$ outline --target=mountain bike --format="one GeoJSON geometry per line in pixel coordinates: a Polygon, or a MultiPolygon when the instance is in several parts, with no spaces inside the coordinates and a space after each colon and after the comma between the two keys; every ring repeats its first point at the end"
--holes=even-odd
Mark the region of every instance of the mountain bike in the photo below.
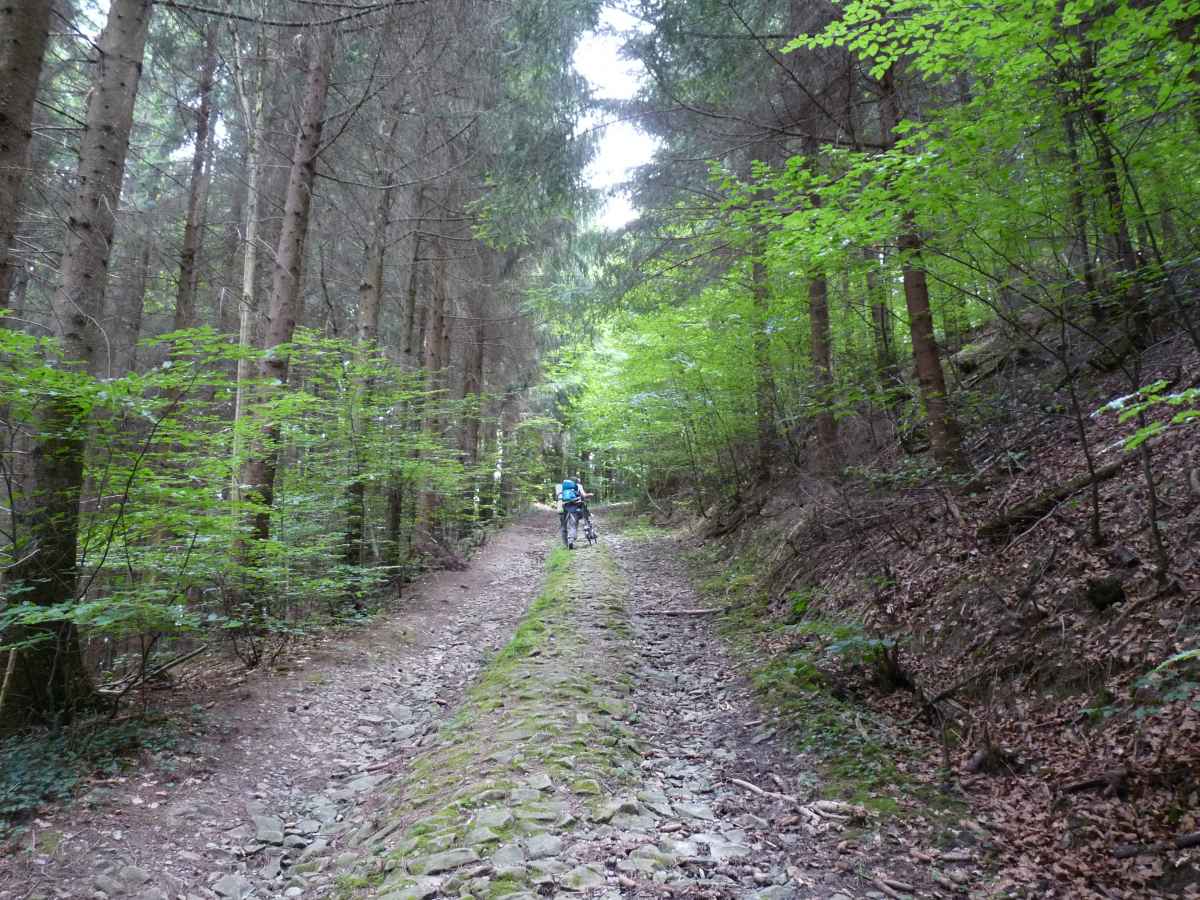
{"type": "Polygon", "coordinates": [[[565,511],[562,534],[564,545],[569,549],[574,549],[578,536],[580,521],[583,525],[583,534],[589,546],[596,543],[598,536],[590,515],[585,504],[568,506],[565,511]]]}

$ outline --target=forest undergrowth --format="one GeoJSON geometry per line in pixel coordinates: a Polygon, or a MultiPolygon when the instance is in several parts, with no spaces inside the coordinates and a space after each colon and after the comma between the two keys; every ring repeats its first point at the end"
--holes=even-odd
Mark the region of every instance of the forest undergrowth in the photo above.
{"type": "MultiPolygon", "coordinates": [[[[782,473],[735,504],[689,520],[686,534],[707,539],[691,556],[708,596],[725,611],[726,626],[767,702],[805,750],[821,761],[827,790],[935,831],[948,824],[973,831],[995,872],[994,890],[1046,896],[1192,896],[1200,887],[1196,847],[1199,710],[1193,645],[1200,623],[1193,434],[1170,430],[1153,439],[1159,527],[1171,574],[1157,576],[1145,481],[1126,445],[1129,427],[1101,408],[1123,393],[1119,377],[1104,373],[1086,380],[1089,441],[1118,472],[1098,485],[1104,527],[1101,544],[1091,544],[1086,490],[1058,497],[1032,518],[996,528],[1022,501],[1051,493],[1084,468],[1079,445],[1046,361],[1007,345],[1012,406],[966,438],[975,474],[970,479],[933,479],[901,453],[838,479],[782,473]]],[[[1200,357],[1180,339],[1164,339],[1143,356],[1146,379],[1185,387],[1200,378],[1200,357]]]]}

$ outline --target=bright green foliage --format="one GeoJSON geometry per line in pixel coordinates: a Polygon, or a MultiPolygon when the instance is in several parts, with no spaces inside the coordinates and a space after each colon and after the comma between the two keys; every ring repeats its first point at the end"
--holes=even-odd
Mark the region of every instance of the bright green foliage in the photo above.
{"type": "MultiPolygon", "coordinates": [[[[453,420],[462,405],[427,392],[423,373],[405,372],[382,357],[303,330],[288,347],[292,373],[288,390],[258,390],[243,423],[245,448],[263,440],[273,422],[281,456],[288,461],[277,479],[270,541],[249,541],[255,497],[233,500],[232,484],[242,461],[234,459],[230,411],[237,346],[206,329],[171,334],[145,347],[163,361],[147,373],[100,381],[47,363],[53,346],[16,331],[0,330],[4,363],[0,371],[0,395],[8,397],[11,421],[33,421],[39,404],[65,393],[79,406],[78,427],[89,427],[92,438],[80,526],[80,586],[78,598],[54,607],[21,603],[21,584],[6,584],[0,625],[74,620],[92,637],[159,636],[222,629],[251,664],[312,622],[351,616],[377,601],[384,582],[411,574],[424,560],[410,549],[417,535],[462,536],[519,507],[545,477],[527,430],[488,443],[492,450],[473,471],[464,467],[458,451],[421,424],[435,408],[443,420],[453,420]],[[355,481],[363,483],[369,550],[365,566],[347,558],[348,488],[355,481]],[[385,533],[390,492],[400,493],[400,514],[393,533],[385,533]]],[[[29,550],[19,519],[0,552],[0,566],[8,566],[29,550]]],[[[22,497],[16,479],[8,479],[18,509],[37,498],[22,497]]]]}
{"type": "MultiPolygon", "coordinates": [[[[1196,0],[1141,4],[1011,2],[975,5],[929,0],[853,0],[829,27],[789,42],[793,55],[834,47],[846,49],[861,68],[853,89],[861,102],[858,137],[796,155],[784,164],[754,163],[738,173],[727,159],[712,165],[707,207],[691,193],[678,197],[660,247],[610,323],[589,368],[595,375],[576,408],[576,421],[589,444],[665,486],[684,478],[737,490],[757,425],[750,261],[763,260],[769,282],[766,327],[775,388],[772,416],[795,461],[804,461],[810,420],[824,410],[868,424],[870,436],[911,433],[921,415],[904,383],[908,330],[898,239],[910,229],[921,236],[921,267],[929,282],[936,339],[951,354],[963,344],[970,330],[997,317],[1020,336],[1055,322],[1055,348],[1096,340],[1137,342],[1145,338],[1147,320],[1166,314],[1200,343],[1200,319],[1185,286],[1200,222],[1200,71],[1196,0]],[[823,277],[829,289],[834,363],[832,388],[820,391],[810,371],[808,282],[823,277]],[[900,140],[890,148],[880,131],[885,77],[897,87],[900,140]],[[895,324],[886,360],[873,309],[895,324]]],[[[951,399],[961,420],[976,414],[950,369],[951,399]]],[[[653,61],[668,66],[670,33],[659,32],[653,61]]],[[[687,81],[683,60],[673,74],[705,97],[720,91],[687,81]]],[[[1195,398],[1181,394],[1147,401],[1192,406],[1195,398]]],[[[1189,407],[1173,420],[1181,425],[1195,414],[1189,407]]],[[[1164,424],[1133,436],[1135,445],[1164,424]]],[[[852,454],[841,463],[861,466],[852,454]]]]}
{"type": "Polygon", "coordinates": [[[1139,389],[1137,393],[1111,401],[1100,409],[1097,413],[1118,412],[1118,422],[1127,423],[1158,407],[1188,407],[1174,414],[1168,419],[1157,419],[1142,425],[1126,439],[1125,446],[1127,450],[1135,449],[1147,440],[1171,428],[1200,422],[1200,389],[1190,388],[1176,392],[1165,393],[1169,386],[1168,382],[1160,380],[1139,389]]]}

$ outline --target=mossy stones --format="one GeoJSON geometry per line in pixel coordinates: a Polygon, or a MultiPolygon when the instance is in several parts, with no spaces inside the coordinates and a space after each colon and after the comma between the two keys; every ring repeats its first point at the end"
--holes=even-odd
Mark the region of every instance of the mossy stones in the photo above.
{"type": "Polygon", "coordinates": [[[565,890],[581,892],[605,886],[606,881],[603,872],[595,866],[589,865],[579,865],[565,874],[561,879],[560,884],[565,890]]]}
{"type": "Polygon", "coordinates": [[[476,812],[473,819],[475,825],[491,829],[504,829],[510,827],[514,821],[514,814],[508,807],[485,807],[476,812]]]}
{"type": "Polygon", "coordinates": [[[596,779],[592,778],[581,778],[572,782],[570,788],[573,793],[583,796],[598,796],[602,794],[602,787],[596,779]]]}
{"type": "Polygon", "coordinates": [[[383,900],[427,900],[437,894],[441,888],[442,880],[435,878],[420,878],[384,895],[383,900]]]}
{"type": "Polygon", "coordinates": [[[454,870],[470,863],[477,862],[481,859],[475,850],[467,848],[459,848],[431,854],[412,861],[408,864],[409,871],[415,875],[433,875],[454,870]]]}
{"type": "Polygon", "coordinates": [[[527,857],[531,860],[537,860],[552,857],[556,857],[561,854],[563,847],[562,838],[557,835],[546,833],[531,836],[526,841],[527,857]]]}

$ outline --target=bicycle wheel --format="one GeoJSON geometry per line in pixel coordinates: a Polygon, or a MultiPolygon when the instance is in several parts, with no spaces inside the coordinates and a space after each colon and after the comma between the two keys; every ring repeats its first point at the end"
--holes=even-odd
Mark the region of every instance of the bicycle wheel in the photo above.
{"type": "Polygon", "coordinates": [[[584,530],[589,546],[593,545],[596,543],[598,536],[593,524],[589,517],[584,523],[584,530]]]}

